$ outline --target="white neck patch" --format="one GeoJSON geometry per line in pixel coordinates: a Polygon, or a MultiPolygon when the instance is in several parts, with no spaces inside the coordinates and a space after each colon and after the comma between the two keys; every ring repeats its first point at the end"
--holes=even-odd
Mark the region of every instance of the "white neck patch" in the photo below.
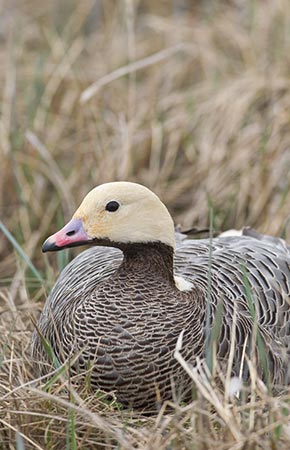
{"type": "Polygon", "coordinates": [[[189,291],[192,289],[193,285],[192,283],[186,280],[182,277],[178,276],[174,276],[175,284],[178,290],[183,291],[189,291]]]}

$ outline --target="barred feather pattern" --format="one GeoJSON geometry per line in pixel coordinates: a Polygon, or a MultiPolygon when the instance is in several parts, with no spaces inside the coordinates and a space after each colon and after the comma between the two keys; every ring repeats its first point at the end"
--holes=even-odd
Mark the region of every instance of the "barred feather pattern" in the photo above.
{"type": "Polygon", "coordinates": [[[171,248],[161,243],[129,244],[121,250],[108,247],[93,247],[81,253],[61,273],[47,300],[33,337],[32,352],[39,374],[47,374],[51,369],[51,362],[42,344],[40,334],[49,341],[58,361],[72,360],[71,371],[73,375],[89,372],[91,387],[115,394],[124,405],[139,408],[152,408],[157,400],[171,399],[173,386],[185,398],[191,386],[190,380],[174,357],[174,352],[179,334],[184,331],[182,354],[188,363],[194,365],[197,358],[206,358],[206,322],[213,329],[218,306],[221,305],[221,321],[218,332],[217,357],[221,363],[228,359],[233,331],[235,326],[235,351],[232,373],[246,378],[248,373],[246,361],[241,368],[243,351],[251,359],[256,358],[258,371],[264,376],[261,358],[257,349],[258,335],[263,347],[271,380],[275,384],[289,383],[290,301],[290,249],[282,239],[261,235],[250,229],[244,229],[242,236],[227,236],[210,239],[192,240],[178,233],[175,255],[171,248]],[[183,292],[178,290],[174,282],[173,273],[192,283],[192,290],[183,292]]]}

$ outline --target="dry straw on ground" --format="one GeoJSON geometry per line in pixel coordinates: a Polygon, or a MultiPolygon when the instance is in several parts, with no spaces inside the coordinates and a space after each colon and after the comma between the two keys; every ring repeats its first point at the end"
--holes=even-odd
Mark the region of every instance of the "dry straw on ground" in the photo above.
{"type": "Polygon", "coordinates": [[[277,397],[271,395],[255,375],[254,367],[248,392],[232,398],[228,383],[224,392],[211,383],[203,370],[192,374],[196,385],[193,401],[187,405],[175,403],[170,412],[161,409],[159,415],[146,416],[132,411],[123,411],[119,405],[87,392],[74,392],[64,372],[52,386],[45,379],[34,383],[29,354],[30,339],[33,326],[31,318],[37,318],[46,295],[67,256],[53,255],[47,259],[39,252],[42,240],[67,220],[85,193],[95,185],[111,180],[128,180],[142,182],[159,194],[169,207],[176,221],[186,226],[207,226],[209,206],[213,208],[216,230],[250,224],[261,231],[289,237],[290,186],[290,4],[288,0],[202,1],[168,1],[98,0],[40,2],[35,0],[7,0],[1,3],[0,34],[1,87],[0,146],[0,221],[20,245],[20,250],[1,232],[0,239],[0,449],[96,449],[100,448],[143,449],[290,449],[289,394],[277,397]],[[39,272],[27,267],[28,257],[39,272]]]}

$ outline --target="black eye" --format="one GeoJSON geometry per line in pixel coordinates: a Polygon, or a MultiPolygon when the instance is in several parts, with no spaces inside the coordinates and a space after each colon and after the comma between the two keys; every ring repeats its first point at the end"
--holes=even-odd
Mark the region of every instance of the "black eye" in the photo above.
{"type": "Polygon", "coordinates": [[[107,211],[112,212],[116,211],[119,207],[120,206],[118,202],[116,201],[112,201],[108,202],[105,208],[107,211]]]}

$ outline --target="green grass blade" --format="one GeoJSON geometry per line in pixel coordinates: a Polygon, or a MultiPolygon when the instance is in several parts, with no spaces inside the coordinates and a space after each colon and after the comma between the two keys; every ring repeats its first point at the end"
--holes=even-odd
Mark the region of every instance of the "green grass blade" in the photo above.
{"type": "Polygon", "coordinates": [[[75,412],[72,408],[69,411],[69,418],[67,426],[66,441],[66,449],[69,450],[77,450],[76,431],[75,412]]]}
{"type": "Polygon", "coordinates": [[[206,313],[205,336],[205,349],[206,361],[211,372],[212,370],[212,351],[211,347],[212,343],[210,318],[211,310],[211,297],[212,275],[212,250],[213,228],[213,209],[211,205],[209,206],[210,228],[209,241],[209,253],[208,276],[207,290],[206,307],[206,313]]]}
{"type": "Polygon", "coordinates": [[[15,249],[31,270],[35,276],[39,281],[42,284],[44,284],[44,281],[40,273],[35,267],[28,256],[27,255],[21,247],[16,240],[2,222],[0,220],[0,229],[11,243],[15,249]]]}
{"type": "Polygon", "coordinates": [[[61,366],[57,371],[47,382],[43,387],[44,392],[45,391],[48,391],[53,384],[66,372],[68,368],[67,365],[63,365],[65,366],[61,366]]]}
{"type": "Polygon", "coordinates": [[[58,359],[55,354],[51,345],[50,342],[41,335],[40,335],[42,343],[47,354],[48,355],[51,362],[56,369],[58,369],[62,366],[61,365],[58,359]]]}
{"type": "Polygon", "coordinates": [[[257,347],[258,353],[258,357],[260,360],[262,370],[264,374],[267,385],[270,387],[270,376],[269,363],[266,346],[260,331],[258,327],[257,320],[255,305],[251,290],[250,284],[248,278],[245,265],[242,267],[243,275],[243,282],[247,300],[250,314],[252,318],[253,322],[253,329],[255,325],[257,327],[256,338],[257,347]]]}
{"type": "Polygon", "coordinates": [[[219,337],[222,324],[223,309],[223,305],[224,306],[222,301],[219,301],[219,302],[216,309],[214,319],[214,323],[211,334],[211,351],[213,350],[212,346],[216,343],[217,343],[219,337]]]}

